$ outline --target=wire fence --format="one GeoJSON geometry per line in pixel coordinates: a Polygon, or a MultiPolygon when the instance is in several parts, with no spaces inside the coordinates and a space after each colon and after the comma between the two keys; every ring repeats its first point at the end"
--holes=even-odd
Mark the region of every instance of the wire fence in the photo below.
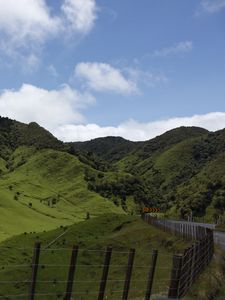
{"type": "Polygon", "coordinates": [[[173,267],[172,265],[170,284],[168,294],[168,298],[178,299],[186,295],[196,278],[209,264],[213,256],[214,248],[213,231],[209,228],[198,226],[192,223],[184,223],[168,220],[161,220],[146,214],[142,214],[142,219],[148,223],[155,226],[160,228],[165,231],[178,236],[182,236],[182,238],[188,240],[193,241],[192,246],[186,248],[182,254],[173,256],[173,267]]]}
{"type": "Polygon", "coordinates": [[[35,243],[34,247],[24,247],[8,246],[0,247],[0,251],[15,251],[22,254],[23,259],[16,261],[9,261],[4,265],[0,265],[0,298],[5,300],[24,299],[34,300],[41,299],[48,300],[55,299],[72,300],[70,299],[83,300],[95,299],[102,300],[119,299],[123,300],[134,299],[150,300],[155,295],[177,299],[185,295],[192,285],[196,278],[209,263],[213,255],[213,235],[211,230],[202,227],[170,221],[162,220],[143,214],[142,219],[147,222],[182,239],[186,239],[194,243],[182,253],[174,255],[156,250],[138,252],[133,248],[127,250],[123,248],[113,249],[110,245],[105,249],[94,249],[75,246],[55,247],[53,242],[43,246],[39,241],[35,243]],[[30,254],[33,248],[33,255],[30,254]]]}
{"type": "MultiPolygon", "coordinates": [[[[16,280],[7,280],[0,277],[0,299],[27,299],[31,300],[42,299],[62,299],[67,300],[76,299],[96,299],[100,300],[107,299],[119,299],[126,300],[136,294],[143,299],[149,300],[153,291],[162,290],[163,285],[165,292],[169,282],[169,274],[171,269],[171,265],[162,267],[165,277],[158,280],[155,279],[156,267],[156,261],[167,259],[172,261],[172,256],[167,253],[158,254],[158,250],[148,251],[141,253],[145,257],[145,261],[141,261],[138,252],[133,248],[128,251],[113,250],[112,246],[105,249],[87,249],[73,245],[69,256],[68,248],[60,248],[51,252],[38,242],[34,244],[32,263],[18,264],[10,263],[0,267],[5,275],[19,270],[21,278],[16,280]],[[23,288],[16,293],[11,292],[11,286],[23,288]],[[83,258],[88,254],[92,255],[88,264],[83,258]],[[61,258],[63,263],[54,261],[61,258]],[[50,254],[55,254],[51,259],[50,254]],[[51,279],[52,275],[54,279],[51,279]]],[[[157,267],[157,271],[162,270],[157,267]]]]}

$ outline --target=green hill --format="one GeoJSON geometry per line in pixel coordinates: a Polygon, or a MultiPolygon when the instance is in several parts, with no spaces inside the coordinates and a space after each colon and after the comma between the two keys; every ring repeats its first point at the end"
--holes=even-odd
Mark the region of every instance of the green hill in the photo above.
{"type": "Polygon", "coordinates": [[[49,149],[38,150],[33,147],[21,146],[12,153],[7,162],[7,169],[3,160],[1,160],[1,165],[3,170],[0,177],[0,202],[1,224],[0,239],[27,231],[36,231],[52,229],[58,226],[78,222],[85,219],[87,212],[93,215],[97,215],[112,212],[123,213],[122,208],[117,206],[111,201],[104,198],[95,192],[88,190],[87,183],[84,178],[84,173],[86,166],[78,160],[78,158],[67,153],[49,149]],[[19,221],[20,226],[17,225],[19,221]]]}
{"type": "Polygon", "coordinates": [[[6,118],[0,117],[0,157],[7,159],[10,154],[18,147],[24,145],[30,146],[34,146],[38,149],[49,148],[60,150],[64,149],[63,148],[63,143],[55,138],[53,135],[43,128],[38,125],[37,123],[33,122],[28,125],[17,121],[6,118]]]}
{"type": "Polygon", "coordinates": [[[107,213],[130,214],[138,213],[141,207],[145,205],[159,207],[162,212],[179,217],[184,217],[192,210],[195,217],[206,216],[210,222],[216,218],[224,218],[225,205],[224,201],[225,189],[224,166],[225,144],[225,129],[214,133],[201,128],[193,127],[181,127],[170,131],[149,141],[139,142],[133,142],[117,137],[100,138],[88,142],[78,143],[64,143],[58,140],[46,130],[35,123],[25,124],[6,118],[0,118],[0,202],[1,224],[0,239],[25,232],[47,230],[53,229],[61,225],[70,224],[84,220],[88,212],[94,216],[107,213]]]}
{"type": "Polygon", "coordinates": [[[124,139],[120,137],[107,137],[105,138],[99,138],[89,141],[85,142],[81,142],[69,143],[70,146],[76,151],[84,151],[93,153],[103,159],[110,162],[116,161],[124,157],[138,146],[139,143],[135,143],[124,139]]]}
{"type": "MultiPolygon", "coordinates": [[[[95,299],[102,270],[99,266],[92,269],[91,264],[97,266],[102,265],[103,256],[101,251],[108,245],[112,245],[115,252],[112,259],[112,266],[106,292],[110,299],[118,299],[118,291],[122,291],[123,278],[118,278],[118,274],[124,274],[126,267],[128,250],[133,246],[137,250],[131,294],[135,300],[141,298],[146,285],[147,269],[142,268],[150,263],[150,249],[157,248],[160,252],[155,282],[160,282],[161,278],[167,278],[159,287],[154,285],[153,294],[164,295],[169,283],[172,259],[171,253],[186,246],[182,241],[144,223],[136,215],[143,206],[159,207],[164,214],[171,217],[186,218],[191,211],[196,219],[203,217],[210,222],[218,218],[225,219],[225,129],[213,133],[197,127],[180,127],[148,141],[134,143],[117,137],[102,138],[82,143],[64,143],[58,140],[46,130],[35,123],[25,124],[5,118],[0,118],[0,264],[1,268],[0,277],[0,296],[14,294],[27,294],[27,281],[31,276],[29,267],[31,260],[33,243],[38,239],[42,242],[43,248],[49,243],[62,234],[48,251],[42,251],[37,288],[37,293],[57,293],[57,297],[62,299],[65,287],[72,244],[78,244],[81,249],[78,260],[80,266],[77,270],[77,279],[79,283],[80,300],[88,300],[95,299]],[[57,269],[52,265],[59,261],[57,269]],[[27,266],[23,268],[18,265],[27,266]]],[[[56,299],[48,295],[46,299],[56,299]]]]}

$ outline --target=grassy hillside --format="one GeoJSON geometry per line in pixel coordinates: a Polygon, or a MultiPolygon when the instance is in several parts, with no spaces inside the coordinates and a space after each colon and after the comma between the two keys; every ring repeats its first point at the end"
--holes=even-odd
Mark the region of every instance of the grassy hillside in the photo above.
{"type": "Polygon", "coordinates": [[[129,155],[123,159],[123,166],[127,169],[131,171],[138,171],[134,167],[142,161],[153,158],[155,156],[165,151],[171,147],[183,141],[203,136],[207,135],[208,131],[204,129],[196,127],[180,127],[167,132],[148,141],[144,142],[139,142],[135,150],[131,154],[131,158],[129,155]],[[132,162],[134,165],[133,167],[132,162]]]}
{"type": "MultiPolygon", "coordinates": [[[[81,249],[78,260],[79,264],[76,275],[79,282],[79,300],[89,300],[96,299],[103,260],[103,251],[107,245],[112,245],[114,250],[107,289],[107,295],[113,300],[121,298],[126,267],[128,250],[132,247],[137,249],[131,295],[133,300],[143,297],[152,248],[157,248],[160,252],[156,276],[157,283],[153,289],[155,295],[164,295],[168,286],[173,252],[185,247],[184,243],[144,223],[134,216],[144,205],[160,207],[161,211],[171,217],[186,217],[192,211],[196,218],[204,217],[209,222],[219,219],[225,219],[225,130],[212,133],[200,128],[193,127],[189,128],[181,127],[168,132],[149,141],[135,143],[119,138],[110,137],[98,139],[83,143],[62,143],[36,123],[25,124],[5,118],[0,118],[0,213],[1,217],[0,228],[0,283],[0,295],[14,294],[19,295],[27,292],[33,243],[38,239],[42,242],[43,247],[60,235],[63,234],[48,251],[43,251],[41,257],[41,265],[38,276],[38,293],[57,293],[57,298],[62,299],[65,287],[72,244],[78,244],[81,249]]],[[[44,295],[41,299],[55,299],[56,296],[44,295]]]]}
{"type": "Polygon", "coordinates": [[[85,219],[87,212],[93,215],[98,215],[102,213],[111,212],[123,213],[121,206],[116,206],[112,201],[105,199],[95,192],[88,190],[87,183],[84,179],[84,171],[86,167],[75,157],[67,153],[48,149],[38,150],[32,147],[22,147],[17,148],[8,159],[8,169],[5,168],[0,177],[0,184],[1,186],[0,193],[1,229],[0,240],[8,236],[26,231],[38,231],[52,229],[60,225],[71,224],[85,219]],[[20,226],[17,225],[19,221],[20,226]]]}
{"type": "Polygon", "coordinates": [[[225,189],[224,167],[225,139],[225,130],[212,133],[198,127],[181,127],[170,131],[149,141],[134,143],[118,137],[102,138],[83,143],[62,143],[36,123],[25,124],[5,118],[0,118],[0,209],[2,218],[0,239],[27,231],[39,231],[45,229],[52,229],[59,225],[70,224],[84,220],[88,212],[95,216],[108,212],[123,213],[135,213],[144,205],[160,207],[162,212],[167,213],[173,216],[184,217],[192,210],[195,217],[200,217],[206,215],[208,220],[212,221],[216,218],[224,218],[225,205],[224,201],[225,189]],[[16,226],[16,217],[20,221],[20,227],[16,226]]]}
{"type": "Polygon", "coordinates": [[[41,252],[38,280],[37,293],[49,294],[54,293],[54,295],[43,296],[36,299],[62,299],[64,295],[72,245],[77,244],[80,248],[78,258],[74,289],[76,293],[76,299],[89,300],[96,299],[102,272],[102,265],[104,261],[103,251],[107,245],[113,246],[113,252],[109,274],[109,279],[106,290],[107,299],[116,300],[121,298],[125,275],[129,248],[135,248],[136,252],[130,294],[130,299],[138,299],[144,296],[146,285],[147,276],[151,261],[151,252],[154,248],[159,250],[159,255],[157,265],[155,282],[153,293],[162,295],[166,293],[170,275],[172,259],[172,253],[187,246],[184,242],[161,231],[147,224],[138,218],[132,216],[128,216],[115,214],[107,214],[71,226],[66,229],[62,228],[44,233],[34,234],[27,234],[10,239],[0,244],[0,266],[1,264],[0,281],[4,280],[5,284],[0,285],[0,295],[15,294],[26,294],[28,289],[28,283],[25,281],[30,279],[30,270],[29,265],[31,261],[32,251],[33,244],[37,239],[41,241],[43,249],[50,242],[66,231],[66,234],[60,238],[47,250],[41,252]],[[23,264],[23,268],[19,266],[23,264]]]}

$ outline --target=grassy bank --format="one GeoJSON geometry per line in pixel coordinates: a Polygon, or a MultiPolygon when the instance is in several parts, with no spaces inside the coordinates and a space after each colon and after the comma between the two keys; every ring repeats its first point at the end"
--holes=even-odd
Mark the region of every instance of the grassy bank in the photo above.
{"type": "MultiPolygon", "coordinates": [[[[35,298],[48,300],[55,299],[63,299],[63,293],[65,289],[72,244],[79,244],[80,250],[78,257],[78,263],[74,288],[76,295],[76,299],[83,300],[89,300],[96,299],[100,280],[102,272],[102,266],[104,259],[104,255],[103,251],[107,245],[113,246],[113,251],[106,294],[108,299],[115,300],[121,298],[128,256],[128,252],[130,248],[136,248],[136,253],[130,293],[130,299],[139,299],[143,297],[145,293],[147,276],[151,261],[151,253],[153,249],[159,249],[159,254],[156,271],[155,283],[153,289],[154,294],[163,295],[167,293],[168,281],[170,277],[172,258],[172,254],[187,246],[184,242],[157,229],[145,223],[136,217],[122,215],[110,214],[100,216],[68,227],[67,229],[61,228],[51,231],[38,234],[31,234],[21,235],[10,239],[0,244],[0,262],[1,268],[0,277],[0,281],[5,281],[5,284],[0,285],[0,295],[21,294],[26,294],[28,289],[28,283],[25,281],[30,279],[31,271],[29,265],[31,261],[33,244],[37,240],[41,241],[43,247],[67,230],[66,234],[59,239],[46,251],[41,252],[38,280],[37,293],[51,294],[55,295],[38,296],[35,298]]],[[[14,299],[9,296],[7,299],[14,299]]]]}

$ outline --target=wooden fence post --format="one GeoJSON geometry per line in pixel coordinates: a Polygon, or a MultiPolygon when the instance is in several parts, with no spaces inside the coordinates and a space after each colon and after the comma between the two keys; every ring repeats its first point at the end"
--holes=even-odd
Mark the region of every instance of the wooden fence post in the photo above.
{"type": "Polygon", "coordinates": [[[72,250],[70,266],[68,276],[67,284],[66,295],[64,299],[65,300],[70,300],[72,296],[73,287],[74,277],[76,269],[76,265],[78,253],[78,246],[73,246],[72,250]]]}
{"type": "Polygon", "coordinates": [[[104,295],[107,281],[109,268],[112,252],[112,247],[107,247],[106,252],[104,264],[102,276],[101,283],[100,281],[99,293],[98,300],[102,300],[104,299],[104,295]]]}
{"type": "Polygon", "coordinates": [[[173,265],[171,275],[171,280],[168,294],[168,298],[179,298],[179,289],[181,273],[182,269],[183,261],[183,256],[181,255],[174,255],[173,258],[173,265]]]}
{"type": "Polygon", "coordinates": [[[125,280],[123,293],[122,300],[127,300],[128,298],[129,289],[130,285],[130,282],[132,274],[133,265],[135,253],[135,249],[130,249],[128,261],[126,276],[125,280]]]}
{"type": "Polygon", "coordinates": [[[153,283],[155,271],[157,259],[158,254],[158,250],[153,250],[152,255],[152,260],[148,276],[147,288],[146,291],[145,300],[150,300],[151,294],[153,283]]]}
{"type": "Polygon", "coordinates": [[[32,264],[32,275],[30,288],[29,295],[29,300],[34,300],[35,296],[36,282],[38,269],[40,253],[41,246],[40,242],[36,242],[34,246],[34,250],[32,264]]]}

